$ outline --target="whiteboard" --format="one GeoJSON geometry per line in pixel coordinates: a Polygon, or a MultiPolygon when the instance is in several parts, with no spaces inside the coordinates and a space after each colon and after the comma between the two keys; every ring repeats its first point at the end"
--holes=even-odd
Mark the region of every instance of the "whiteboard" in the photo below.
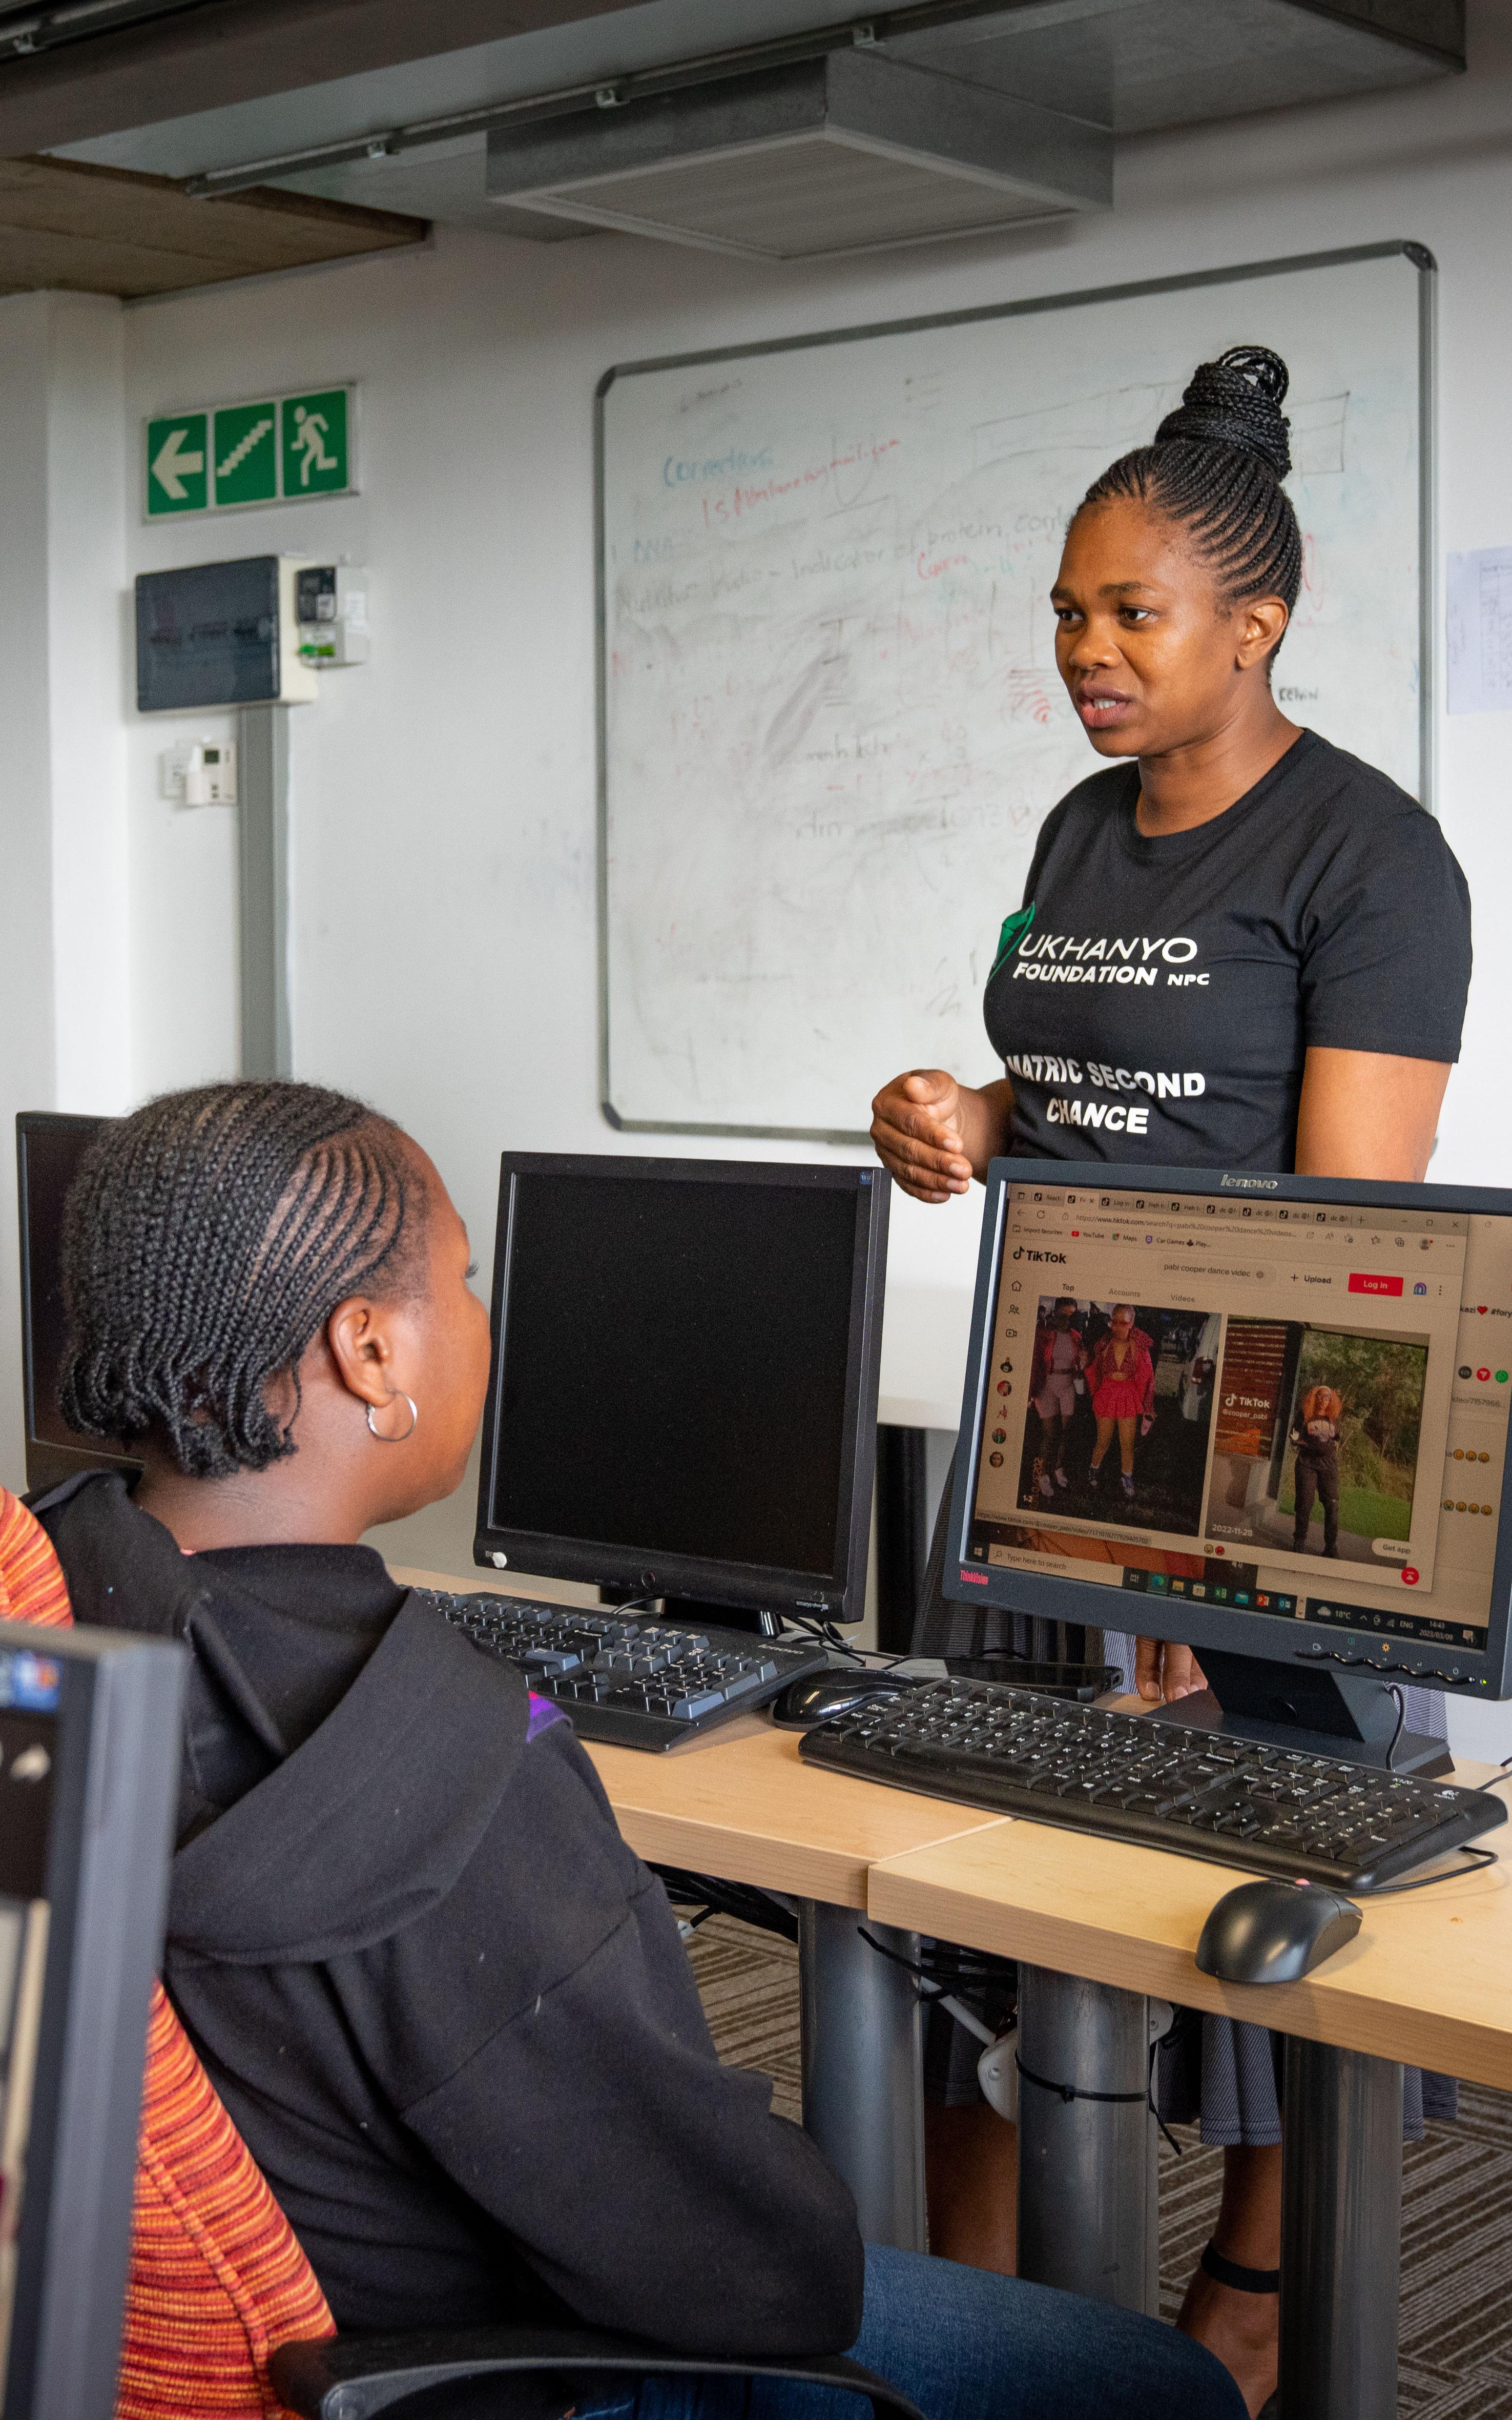
{"type": "Polygon", "coordinates": [[[865,1135],[873,1092],[900,1068],[931,1063],[978,1082],[998,1073],[982,1029],[980,998],[1004,915],[1017,907],[1041,820],[1098,763],[1056,675],[1050,592],[1070,512],[1108,461],[1150,436],[1198,363],[1241,341],[1272,345],[1290,365],[1294,499],[1304,536],[1304,590],[1276,667],[1284,709],[1427,799],[1429,767],[1431,256],[1399,243],[612,369],[599,385],[601,1051],[605,1114],[626,1129],[855,1140],[865,1135]]]}

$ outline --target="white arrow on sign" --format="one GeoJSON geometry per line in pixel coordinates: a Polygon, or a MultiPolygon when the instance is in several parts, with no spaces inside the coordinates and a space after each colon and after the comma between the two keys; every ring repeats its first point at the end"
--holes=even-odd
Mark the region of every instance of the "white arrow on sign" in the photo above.
{"type": "Polygon", "coordinates": [[[187,492],[180,473],[193,475],[203,472],[205,459],[203,451],[188,452],[181,451],[187,432],[186,428],[174,428],[163,442],[152,463],[152,474],[160,483],[171,501],[182,501],[187,492]]]}

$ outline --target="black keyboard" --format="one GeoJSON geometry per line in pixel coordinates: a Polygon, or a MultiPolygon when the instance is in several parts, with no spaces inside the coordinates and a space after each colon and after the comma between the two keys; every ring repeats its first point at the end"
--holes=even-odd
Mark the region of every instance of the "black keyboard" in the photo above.
{"type": "Polygon", "coordinates": [[[554,1699],[584,1738],[659,1752],[771,1699],[791,1681],[827,1665],[828,1655],[819,1644],[770,1641],[745,1632],[646,1621],[607,1610],[603,1614],[489,1594],[454,1595],[423,1588],[415,1591],[484,1649],[522,1668],[536,1694],[554,1699]]]}
{"type": "Polygon", "coordinates": [[[1047,1699],[1000,1684],[948,1680],[917,1686],[896,1699],[874,1700],[804,1735],[801,1759],[908,1790],[1036,1822],[1066,1826],[1255,1870],[1365,1892],[1505,1823],[1506,1807],[1496,1795],[1145,1718],[1047,1699]]]}

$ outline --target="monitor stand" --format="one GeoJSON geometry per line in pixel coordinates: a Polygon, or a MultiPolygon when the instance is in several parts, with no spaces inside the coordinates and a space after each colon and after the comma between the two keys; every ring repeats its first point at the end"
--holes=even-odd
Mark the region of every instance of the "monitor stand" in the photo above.
{"type": "Polygon", "coordinates": [[[666,1618],[670,1621],[697,1626],[707,1625],[775,1638],[781,1633],[782,1623],[779,1617],[767,1611],[746,1607],[732,1607],[696,1599],[669,1595],[665,1600],[666,1618]]]}
{"type": "MultiPolygon", "coordinates": [[[[661,1599],[665,1620],[695,1627],[711,1626],[775,1638],[779,1636],[783,1625],[779,1617],[767,1611],[724,1606],[689,1597],[668,1595],[661,1599]]],[[[600,1587],[601,1602],[611,1605],[633,1602],[622,1585],[600,1587]]]]}
{"type": "MultiPolygon", "coordinates": [[[[1209,1683],[1208,1690],[1153,1710],[1150,1718],[1385,1770],[1398,1708],[1385,1681],[1372,1674],[1325,1669],[1298,1661],[1286,1663],[1208,1649],[1195,1651],[1209,1683]]],[[[1391,1771],[1424,1779],[1450,1773],[1454,1761],[1444,1742],[1403,1729],[1391,1759],[1391,1771]]]]}

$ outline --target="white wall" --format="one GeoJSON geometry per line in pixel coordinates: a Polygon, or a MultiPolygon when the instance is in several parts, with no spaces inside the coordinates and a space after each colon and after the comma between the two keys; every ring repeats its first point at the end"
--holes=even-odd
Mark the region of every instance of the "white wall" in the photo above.
{"type": "MultiPolygon", "coordinates": [[[[0,1056],[0,1111],[8,1136],[16,1109],[52,1104],[55,1086],[50,921],[52,892],[49,807],[51,735],[47,706],[47,633],[45,597],[47,517],[45,482],[46,387],[35,365],[45,324],[45,302],[30,297],[0,302],[0,605],[8,642],[0,652],[0,724],[7,737],[0,803],[5,846],[0,892],[0,988],[6,1041],[0,1056]]],[[[8,1475],[20,1472],[22,1440],[17,1295],[8,1275],[17,1265],[14,1187],[0,1177],[0,1347],[5,1366],[0,1389],[0,1430],[8,1475]]]]}
{"type": "Polygon", "coordinates": [[[48,432],[46,487],[49,541],[46,618],[51,769],[55,1107],[71,1110],[129,1104],[131,1081],[130,935],[120,908],[128,888],[127,752],[120,648],[126,584],[125,523],[126,432],[122,411],[123,314],[109,298],[58,295],[25,300],[47,313],[48,432]]]}
{"type": "MultiPolygon", "coordinates": [[[[20,1108],[123,1109],[130,1101],[130,949],[124,905],[127,884],[125,750],[119,618],[125,576],[122,312],[114,300],[33,294],[0,300],[0,722],[7,738],[0,787],[0,1117],[7,1138],[20,1108]]],[[[0,1471],[20,1477],[22,1452],[14,1186],[0,1184],[0,1471]]]]}
{"type": "MultiPolygon", "coordinates": [[[[373,566],[374,662],[329,678],[319,704],[294,715],[294,1002],[297,1072],[353,1087],[398,1117],[433,1151],[487,1255],[499,1147],[615,1148],[596,1106],[592,394],[614,361],[1388,238],[1425,241],[1441,262],[1441,535],[1445,550],[1512,540],[1512,312],[1506,305],[1506,231],[1512,196],[1512,10],[1472,0],[1472,75],[1353,105],[1288,112],[1125,147],[1113,214],[993,238],[784,271],[618,237],[545,247],[445,229],[423,252],[131,307],[125,312],[125,425],[131,454],[126,571],[268,549],[344,554],[373,566]],[[351,379],[362,382],[362,497],[143,528],[136,485],[139,416],[165,407],[351,379]]],[[[227,1071],[235,1055],[234,841],[229,814],[174,810],[156,797],[156,755],[177,730],[214,730],[213,718],[169,727],[110,711],[86,735],[129,754],[130,1091],[135,1094],[227,1071]]],[[[1435,1174],[1512,1184],[1501,1037],[1512,1028],[1512,967],[1498,939],[1511,856],[1502,761],[1512,725],[1488,717],[1444,722],[1440,753],[1443,822],[1476,896],[1479,954],[1464,1063],[1451,1087],[1435,1174]]],[[[915,1282],[969,1283],[975,1208],[930,1213],[897,1205],[894,1271],[915,1282]]],[[[5,481],[0,537],[16,519],[18,553],[0,549],[4,609],[17,628],[14,562],[36,561],[36,503],[5,481]]],[[[459,1499],[405,1543],[416,1558],[466,1566],[471,1507],[459,1499]]],[[[115,1039],[101,1024],[98,1105],[116,1106],[115,1039]]],[[[8,700],[26,686],[19,658],[0,667],[8,700]]],[[[0,438],[16,401],[0,361],[0,438]]],[[[44,746],[17,711],[22,751],[44,746]]]]}

